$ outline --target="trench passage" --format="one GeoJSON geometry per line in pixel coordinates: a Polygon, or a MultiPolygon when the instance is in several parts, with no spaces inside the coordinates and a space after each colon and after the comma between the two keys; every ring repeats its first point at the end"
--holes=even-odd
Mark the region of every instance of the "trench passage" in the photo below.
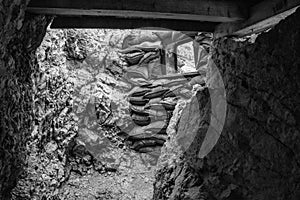
{"type": "Polygon", "coordinates": [[[71,198],[80,197],[89,199],[96,196],[100,198],[123,199],[152,199],[154,175],[161,148],[168,137],[166,130],[178,101],[187,101],[193,96],[195,88],[203,86],[204,82],[207,55],[206,51],[211,39],[210,34],[199,33],[192,38],[177,32],[163,31],[158,32],[137,30],[124,30],[66,29],[64,30],[48,30],[44,40],[38,51],[40,64],[46,66],[44,70],[54,77],[64,77],[64,81],[72,84],[74,89],[73,97],[74,101],[73,111],[78,119],[78,133],[70,161],[72,170],[68,183],[62,187],[62,192],[71,198]],[[196,40],[204,46],[196,46],[193,39],[196,40]],[[79,164],[78,157],[83,161],[84,165],[79,164]],[[45,65],[45,59],[52,62],[45,65]]]}

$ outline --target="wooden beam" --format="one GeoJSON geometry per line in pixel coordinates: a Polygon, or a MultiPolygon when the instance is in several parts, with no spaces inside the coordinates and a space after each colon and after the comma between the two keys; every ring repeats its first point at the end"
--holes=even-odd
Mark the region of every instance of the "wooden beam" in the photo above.
{"type": "Polygon", "coordinates": [[[104,17],[89,17],[85,16],[83,17],[56,17],[52,23],[51,28],[96,28],[119,29],[137,29],[158,30],[162,30],[167,29],[179,31],[200,31],[213,32],[215,27],[217,23],[211,22],[200,22],[194,21],[180,20],[160,19],[162,20],[154,19],[128,18],[104,17]]]}
{"type": "Polygon", "coordinates": [[[215,37],[232,36],[243,36],[248,35],[266,30],[274,26],[282,20],[294,12],[300,5],[300,0],[266,0],[254,6],[250,10],[250,17],[246,20],[239,23],[223,23],[217,26],[215,32],[215,37]]]}
{"type": "Polygon", "coordinates": [[[231,22],[244,19],[239,6],[231,1],[207,0],[31,0],[26,11],[29,12],[39,14],[73,16],[100,16],[130,18],[140,18],[163,19],[172,19],[217,22],[231,22]]]}

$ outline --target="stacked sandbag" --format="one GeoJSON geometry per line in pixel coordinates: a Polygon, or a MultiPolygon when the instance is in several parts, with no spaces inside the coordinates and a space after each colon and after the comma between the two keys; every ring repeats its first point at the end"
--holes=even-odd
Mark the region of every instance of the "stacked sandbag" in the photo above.
{"type": "Polygon", "coordinates": [[[184,75],[180,74],[166,75],[162,75],[161,66],[161,54],[162,45],[160,41],[150,41],[146,41],[130,46],[127,45],[127,48],[119,51],[121,59],[127,63],[127,67],[125,75],[125,79],[133,86],[128,93],[127,98],[129,105],[130,116],[134,125],[130,130],[126,130],[126,139],[132,149],[141,152],[146,152],[153,151],[157,147],[163,145],[167,138],[166,130],[176,105],[180,98],[187,99],[192,98],[192,86],[196,83],[204,83],[203,75],[198,72],[189,73],[184,75]]]}
{"type": "Polygon", "coordinates": [[[146,152],[151,151],[154,147],[163,145],[167,138],[166,130],[176,105],[179,99],[184,99],[186,100],[191,98],[193,94],[192,89],[192,85],[197,84],[204,84],[203,76],[198,73],[195,73],[189,78],[179,76],[169,79],[165,78],[149,81],[145,84],[135,84],[128,95],[128,100],[130,104],[129,108],[131,116],[131,118],[135,125],[131,131],[129,131],[127,139],[130,143],[133,149],[142,152],[146,152]]]}
{"type": "Polygon", "coordinates": [[[134,92],[132,92],[128,98],[130,105],[131,118],[136,125],[129,133],[128,140],[133,141],[132,145],[133,149],[145,152],[145,148],[151,146],[162,146],[166,139],[166,129],[168,125],[174,109],[178,100],[177,96],[173,94],[171,89],[167,87],[153,84],[146,87],[142,87],[138,86],[135,88],[133,88],[134,92]]]}
{"type": "Polygon", "coordinates": [[[128,79],[137,78],[141,78],[147,80],[152,78],[156,76],[162,75],[161,72],[161,66],[160,62],[162,45],[160,41],[152,42],[146,41],[139,44],[131,46],[125,49],[119,51],[121,59],[127,63],[126,78],[128,79]]]}

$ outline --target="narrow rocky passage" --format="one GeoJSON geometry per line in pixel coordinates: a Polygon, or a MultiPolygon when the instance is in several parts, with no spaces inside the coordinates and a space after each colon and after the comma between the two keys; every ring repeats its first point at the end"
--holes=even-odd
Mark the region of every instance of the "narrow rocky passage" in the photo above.
{"type": "Polygon", "coordinates": [[[172,43],[172,39],[185,39],[169,33],[165,35],[160,31],[155,34],[135,30],[61,29],[49,29],[52,17],[24,13],[29,0],[1,0],[0,5],[0,195],[1,200],[113,199],[160,200],[296,200],[300,199],[300,149],[299,116],[300,10],[283,20],[274,28],[249,38],[224,37],[211,41],[211,34],[197,33],[196,41],[204,51],[192,54],[190,50],[196,51],[191,43],[179,47],[174,55],[174,45],[169,48],[165,45],[172,43]],[[216,113],[223,113],[220,120],[216,113]]]}
{"type": "MultiPolygon", "coordinates": [[[[203,85],[205,74],[197,73],[194,65],[186,64],[187,58],[181,58],[181,69],[190,69],[184,76],[175,73],[174,68],[168,67],[166,76],[162,74],[161,53],[163,48],[161,39],[149,31],[125,30],[78,30],[74,29],[64,30],[54,30],[48,29],[43,41],[37,52],[39,70],[36,75],[35,84],[35,116],[36,124],[33,134],[35,139],[27,147],[30,154],[25,178],[20,180],[17,187],[14,191],[15,198],[30,196],[37,198],[48,195],[62,199],[151,199],[153,195],[154,176],[161,147],[168,138],[166,130],[177,103],[186,101],[193,96],[193,85],[203,85]],[[43,154],[38,154],[38,148],[42,148],[43,154]],[[33,181],[35,186],[32,192],[33,181]],[[193,67],[195,72],[190,72],[193,67]]],[[[182,47],[181,53],[187,55],[191,47],[182,47]]]]}

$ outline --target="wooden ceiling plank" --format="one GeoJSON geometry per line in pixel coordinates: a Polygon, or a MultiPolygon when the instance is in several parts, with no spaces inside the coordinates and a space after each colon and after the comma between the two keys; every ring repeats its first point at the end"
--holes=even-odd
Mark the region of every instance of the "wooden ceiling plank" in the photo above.
{"type": "Polygon", "coordinates": [[[70,17],[60,16],[55,18],[50,28],[96,28],[119,29],[136,29],[159,30],[167,30],[167,29],[179,31],[198,31],[213,32],[215,27],[217,23],[211,22],[203,22],[182,20],[160,19],[161,20],[153,19],[127,18],[105,17],[70,17]]]}
{"type": "Polygon", "coordinates": [[[246,19],[241,12],[240,6],[230,1],[206,0],[160,0],[161,1],[153,0],[109,0],[111,1],[103,0],[61,0],[31,0],[26,11],[33,13],[42,14],[72,16],[112,16],[128,18],[140,18],[163,19],[169,19],[192,20],[199,21],[222,22],[231,22],[246,19]]]}

